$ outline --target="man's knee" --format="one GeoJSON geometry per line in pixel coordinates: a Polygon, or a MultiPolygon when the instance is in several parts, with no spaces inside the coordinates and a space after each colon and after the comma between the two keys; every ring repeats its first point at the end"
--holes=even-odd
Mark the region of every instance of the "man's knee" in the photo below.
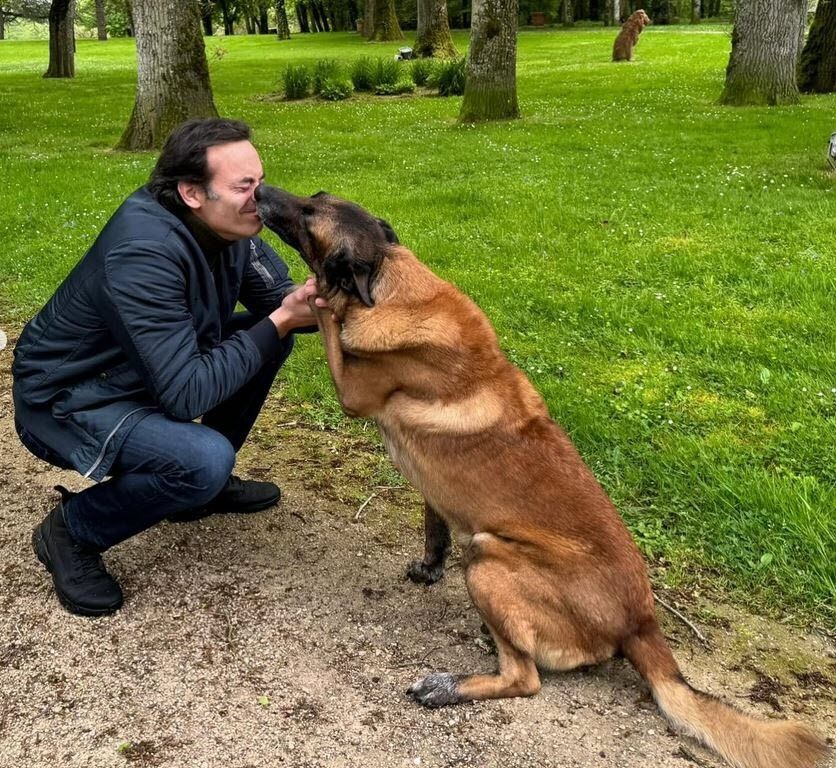
{"type": "Polygon", "coordinates": [[[184,445],[180,461],[179,477],[171,479],[189,486],[193,503],[200,504],[208,502],[220,492],[229,478],[235,463],[236,453],[228,439],[213,429],[205,427],[195,431],[195,435],[188,445],[184,445]]]}

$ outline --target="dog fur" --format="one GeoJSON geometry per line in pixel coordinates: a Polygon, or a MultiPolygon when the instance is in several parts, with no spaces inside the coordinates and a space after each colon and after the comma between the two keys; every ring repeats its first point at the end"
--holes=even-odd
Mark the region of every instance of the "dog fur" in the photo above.
{"type": "Polygon", "coordinates": [[[642,30],[652,22],[644,10],[639,9],[629,16],[622,26],[621,29],[614,42],[612,61],[632,61],[633,50],[637,43],[642,30]]]}
{"type": "Polygon", "coordinates": [[[424,706],[437,707],[469,700],[532,695],[540,689],[539,669],[568,670],[624,654],[647,681],[662,712],[672,724],[717,751],[737,768],[811,768],[826,752],[826,747],[804,724],[758,720],[688,686],[656,621],[653,597],[643,559],[615,508],[565,433],[550,418],[545,403],[523,374],[503,356],[490,322],[473,301],[422,265],[408,249],[399,245],[390,227],[355,205],[323,193],[305,199],[265,186],[256,193],[264,223],[298,251],[316,275],[320,294],[328,299],[328,309],[317,309],[319,327],[339,399],[347,415],[375,418],[392,461],[425,497],[425,556],[408,567],[411,580],[430,584],[442,577],[450,545],[450,527],[458,533],[468,593],[495,641],[499,658],[498,673],[456,676],[435,672],[414,683],[408,693],[424,706]]]}

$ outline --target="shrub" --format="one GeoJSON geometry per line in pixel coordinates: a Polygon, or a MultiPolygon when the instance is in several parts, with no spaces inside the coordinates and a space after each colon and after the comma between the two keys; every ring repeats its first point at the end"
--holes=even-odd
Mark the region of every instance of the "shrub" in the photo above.
{"type": "Polygon", "coordinates": [[[376,86],[375,91],[375,95],[396,95],[415,92],[415,85],[411,79],[403,78],[394,83],[382,83],[376,86]]]}
{"type": "Polygon", "coordinates": [[[436,69],[431,82],[434,87],[437,87],[439,95],[443,96],[458,95],[463,95],[465,84],[465,58],[446,60],[439,64],[436,69]]]}
{"type": "Polygon", "coordinates": [[[421,87],[426,85],[431,79],[436,67],[436,63],[432,58],[415,59],[411,66],[411,76],[415,85],[421,87]]]}
{"type": "Polygon", "coordinates": [[[283,73],[283,81],[285,97],[288,100],[292,100],[305,98],[309,93],[311,78],[310,71],[303,65],[288,65],[283,73]]]}
{"type": "Polygon", "coordinates": [[[319,93],[320,98],[329,101],[335,101],[347,99],[351,94],[353,90],[352,82],[348,79],[344,77],[339,77],[332,79],[328,79],[323,82],[320,88],[319,93]]]}
{"type": "Polygon", "coordinates": [[[331,81],[342,80],[341,73],[341,65],[336,60],[324,59],[316,62],[314,66],[313,75],[313,93],[318,94],[321,92],[323,85],[326,81],[331,81]]]}
{"type": "Polygon", "coordinates": [[[354,62],[351,68],[350,74],[350,78],[356,91],[372,91],[374,87],[373,82],[373,71],[374,61],[369,57],[362,57],[354,62]]]}
{"type": "Polygon", "coordinates": [[[393,59],[378,59],[373,62],[372,71],[372,86],[376,89],[382,86],[395,86],[400,79],[401,67],[401,62],[393,59]]]}

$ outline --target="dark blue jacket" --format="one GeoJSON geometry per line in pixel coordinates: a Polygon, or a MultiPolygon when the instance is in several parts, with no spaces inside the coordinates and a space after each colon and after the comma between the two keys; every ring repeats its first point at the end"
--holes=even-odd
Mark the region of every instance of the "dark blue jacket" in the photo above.
{"type": "Polygon", "coordinates": [[[41,311],[25,327],[16,346],[13,366],[15,419],[22,442],[35,454],[97,480],[103,479],[130,428],[151,412],[163,412],[175,420],[190,421],[210,410],[246,384],[267,360],[274,359],[293,338],[280,339],[268,316],[294,287],[285,264],[258,236],[237,241],[222,249],[214,272],[188,225],[162,206],[143,188],[131,195],[115,213],[92,246],[41,311]],[[223,329],[239,302],[263,321],[223,339],[223,329]]]}

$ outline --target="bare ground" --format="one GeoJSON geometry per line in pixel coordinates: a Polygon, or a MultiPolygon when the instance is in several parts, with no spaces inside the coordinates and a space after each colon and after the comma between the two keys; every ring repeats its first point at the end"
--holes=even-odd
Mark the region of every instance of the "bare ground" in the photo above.
{"type": "MultiPolygon", "coordinates": [[[[163,524],[107,552],[105,560],[127,594],[124,608],[112,617],[91,620],[70,615],[56,601],[49,578],[30,550],[31,529],[56,501],[52,486],[59,482],[77,491],[86,483],[74,473],[53,470],[27,454],[13,432],[8,349],[0,353],[0,445],[4,470],[0,479],[0,768],[162,766],[253,768],[280,766],[444,766],[678,768],[721,765],[708,752],[667,730],[639,676],[622,659],[569,674],[546,674],[541,694],[531,699],[480,703],[433,711],[421,709],[403,694],[409,683],[431,670],[482,671],[493,669],[495,658],[468,599],[455,557],[444,581],[428,589],[404,581],[404,565],[421,551],[417,497],[393,480],[382,455],[347,437],[288,422],[278,400],[270,404],[239,464],[241,474],[276,478],[286,495],[279,509],[252,516],[219,515],[191,524],[163,524]]],[[[694,684],[765,717],[798,717],[827,737],[836,733],[836,647],[831,639],[698,598],[666,595],[707,634],[712,648],[706,649],[687,626],[664,611],[660,617],[685,673],[694,684]]]]}

